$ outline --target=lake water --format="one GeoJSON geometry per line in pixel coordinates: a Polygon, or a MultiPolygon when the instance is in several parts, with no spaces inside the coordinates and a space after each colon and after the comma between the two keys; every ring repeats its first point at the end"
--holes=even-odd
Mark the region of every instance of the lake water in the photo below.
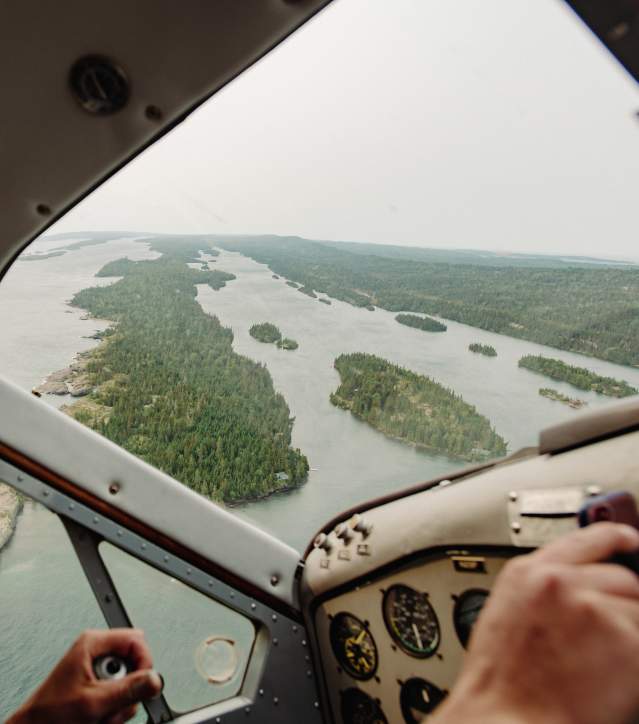
{"type": "MultiPolygon", "coordinates": [[[[377,309],[374,313],[333,300],[329,307],[273,278],[269,269],[238,254],[223,252],[212,267],[237,274],[237,279],[218,292],[201,286],[197,297],[204,308],[234,330],[234,350],[267,365],[277,390],[284,394],[295,420],[292,442],[308,456],[311,467],[308,482],[298,490],[233,509],[236,514],[260,525],[301,550],[321,524],[344,508],[459,467],[461,463],[426,453],[387,438],[329,402],[329,395],[340,383],[332,362],[338,354],[356,351],[375,353],[448,385],[488,417],[513,450],[535,443],[541,427],[580,413],[539,396],[538,388],[547,385],[588,401],[590,408],[607,403],[607,398],[553,382],[517,367],[518,358],[527,353],[542,353],[639,385],[639,371],[448,322],[446,334],[427,333],[396,324],[393,314],[377,309]],[[247,332],[252,323],[270,321],[300,344],[297,351],[284,351],[252,339],[247,332]],[[499,351],[496,359],[473,354],[466,349],[471,342],[491,344],[499,351]]],[[[27,503],[12,541],[0,554],[0,719],[4,718],[37,684],[82,628],[104,624],[59,521],[39,505],[27,503]]],[[[97,344],[86,337],[107,323],[81,319],[82,311],[70,309],[64,302],[84,287],[113,282],[92,277],[107,261],[125,256],[137,259],[154,257],[145,244],[128,239],[87,247],[53,258],[16,264],[0,285],[0,374],[29,390],[52,371],[67,366],[75,354],[97,344]]],[[[176,707],[211,700],[211,693],[192,677],[193,642],[202,634],[205,617],[198,596],[176,584],[164,599],[172,604],[157,606],[155,574],[132,562],[119,561],[121,576],[130,575],[126,587],[132,612],[140,612],[133,622],[146,628],[160,671],[164,662],[175,670],[175,656],[183,656],[184,676],[174,678],[170,700],[176,707]],[[189,610],[188,623],[174,630],[175,612],[189,610]],[[148,605],[149,591],[154,591],[153,606],[148,605]]],[[[239,639],[248,635],[226,610],[216,612],[220,628],[235,630],[239,639]]],[[[64,398],[47,397],[46,402],[59,406],[64,398]]]]}

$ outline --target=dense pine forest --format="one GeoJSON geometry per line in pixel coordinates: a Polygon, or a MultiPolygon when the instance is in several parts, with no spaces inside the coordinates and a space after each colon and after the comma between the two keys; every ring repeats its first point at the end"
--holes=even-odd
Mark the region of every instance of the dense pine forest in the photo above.
{"type": "Polygon", "coordinates": [[[255,339],[264,343],[275,343],[281,340],[282,336],[281,332],[277,326],[271,323],[266,322],[252,325],[249,330],[249,334],[255,339]]]}
{"type": "Polygon", "coordinates": [[[468,347],[469,351],[477,354],[481,354],[485,356],[492,357],[496,357],[497,353],[496,349],[490,345],[486,345],[479,343],[471,343],[468,347]]]}
{"type": "Polygon", "coordinates": [[[473,461],[507,454],[507,444],[494,430],[487,419],[458,395],[427,377],[397,366],[374,355],[356,353],[338,356],[334,363],[342,382],[330,399],[333,404],[347,410],[389,436],[456,458],[473,461]]]}
{"type": "Polygon", "coordinates": [[[425,331],[432,332],[443,332],[447,331],[447,326],[438,321],[427,316],[423,317],[411,314],[399,314],[394,318],[398,323],[425,331]]]}
{"type": "Polygon", "coordinates": [[[585,368],[569,365],[557,359],[547,358],[540,355],[526,355],[520,359],[518,366],[546,376],[552,379],[566,382],[580,389],[593,391],[608,396],[620,398],[638,394],[638,390],[624,381],[598,375],[585,368]]]}
{"type": "MultiPolygon", "coordinates": [[[[272,271],[304,286],[357,306],[432,314],[480,328],[623,364],[639,365],[639,268],[577,263],[552,266],[541,260],[538,265],[507,265],[507,260],[499,258],[499,265],[421,261],[417,258],[386,256],[373,252],[372,245],[367,245],[371,253],[348,251],[349,245],[330,244],[293,237],[251,237],[219,238],[215,244],[244,254],[270,267],[272,271]]],[[[465,258],[472,260],[478,255],[468,254],[465,258]]]]}
{"type": "Polygon", "coordinates": [[[235,277],[228,273],[189,268],[185,262],[197,262],[200,249],[212,253],[204,241],[160,238],[151,242],[151,248],[163,254],[157,260],[133,262],[125,258],[105,265],[97,276],[123,276],[114,285],[81,290],[71,303],[88,311],[94,316],[115,321],[114,329],[93,353],[87,369],[95,390],[69,410],[73,416],[104,434],[108,438],[204,495],[229,502],[256,498],[303,483],[309,468],[306,457],[290,447],[292,422],[286,400],[275,391],[267,368],[233,352],[231,331],[221,326],[217,318],[205,314],[196,300],[196,283],[220,289],[235,277]]]}

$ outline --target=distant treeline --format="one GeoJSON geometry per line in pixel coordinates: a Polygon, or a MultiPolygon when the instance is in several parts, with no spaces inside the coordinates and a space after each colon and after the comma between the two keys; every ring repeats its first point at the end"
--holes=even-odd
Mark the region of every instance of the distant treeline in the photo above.
{"type": "Polygon", "coordinates": [[[241,252],[270,267],[272,271],[304,286],[357,306],[372,308],[378,306],[388,310],[432,314],[487,330],[628,365],[639,365],[639,269],[589,265],[560,267],[508,266],[500,258],[500,266],[427,262],[414,259],[385,257],[372,253],[357,253],[332,245],[291,237],[241,237],[217,242],[218,246],[241,252]]]}
{"type": "Polygon", "coordinates": [[[434,332],[444,332],[447,330],[447,326],[438,321],[427,316],[424,317],[411,314],[398,314],[395,318],[396,321],[404,325],[425,331],[434,332]]]}
{"type": "Polygon", "coordinates": [[[341,378],[341,384],[329,398],[333,404],[347,410],[389,436],[427,448],[433,451],[471,461],[506,455],[508,445],[494,430],[487,419],[458,395],[431,379],[395,365],[377,356],[361,353],[340,355],[333,363],[341,378]]]}
{"type": "Polygon", "coordinates": [[[115,320],[114,332],[97,348],[87,369],[97,389],[70,413],[110,439],[204,495],[229,502],[255,498],[303,483],[309,467],[306,457],[290,446],[293,421],[283,396],[275,391],[268,369],[232,351],[232,332],[202,310],[196,299],[196,284],[206,284],[218,290],[235,277],[231,274],[189,268],[185,262],[198,261],[200,248],[210,252],[203,240],[155,239],[150,247],[163,255],[155,260],[134,262],[124,258],[106,265],[97,276],[123,276],[113,285],[82,290],[71,302],[97,317],[115,320]]]}
{"type": "Polygon", "coordinates": [[[605,395],[619,398],[637,394],[638,390],[624,381],[598,375],[585,368],[569,365],[557,359],[549,358],[539,355],[526,355],[519,360],[519,366],[546,376],[552,379],[566,382],[580,389],[593,391],[605,395]]]}

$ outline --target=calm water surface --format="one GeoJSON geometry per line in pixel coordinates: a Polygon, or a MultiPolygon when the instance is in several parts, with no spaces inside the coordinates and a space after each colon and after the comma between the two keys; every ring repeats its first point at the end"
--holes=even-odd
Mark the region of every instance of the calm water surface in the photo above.
{"type": "MultiPolygon", "coordinates": [[[[342,509],[391,490],[431,478],[461,465],[458,461],[425,453],[387,438],[329,403],[329,394],[340,384],[332,362],[338,354],[357,351],[375,353],[448,385],[487,416],[512,449],[535,443],[540,428],[580,413],[538,396],[538,388],[546,385],[545,379],[517,367],[518,358],[527,353],[542,353],[639,385],[639,371],[482,331],[449,321],[445,334],[431,334],[397,325],[394,315],[379,309],[371,313],[334,300],[330,306],[311,299],[272,277],[269,269],[238,254],[223,252],[212,267],[235,273],[238,278],[219,291],[200,286],[197,296],[203,308],[234,330],[234,350],[268,366],[277,390],[284,394],[295,419],[292,442],[308,456],[311,468],[308,482],[297,491],[233,509],[240,516],[253,521],[301,550],[320,525],[342,509]],[[252,323],[270,321],[301,345],[297,351],[284,351],[252,339],[247,332],[252,323]],[[490,343],[499,351],[494,360],[467,352],[470,342],[490,343]]],[[[0,719],[4,718],[37,684],[83,627],[104,625],[59,521],[39,505],[27,503],[12,541],[0,554],[0,719]]],[[[70,309],[64,302],[83,287],[114,282],[92,276],[108,261],[125,256],[133,259],[152,258],[147,245],[128,239],[87,247],[52,259],[17,263],[0,285],[0,374],[29,390],[48,374],[69,364],[75,354],[97,344],[86,337],[109,323],[82,319],[82,311],[70,309]]],[[[176,671],[170,693],[175,707],[201,704],[228,693],[234,687],[213,693],[193,675],[193,649],[202,636],[229,630],[247,645],[251,635],[231,613],[218,606],[211,618],[211,604],[169,579],[160,582],[153,571],[139,570],[139,564],[122,559],[116,563],[134,623],[146,629],[159,667],[176,671]]],[[[588,401],[591,408],[607,403],[607,398],[553,382],[555,388],[588,401]]],[[[59,406],[65,399],[48,397],[45,402],[59,406]]]]}

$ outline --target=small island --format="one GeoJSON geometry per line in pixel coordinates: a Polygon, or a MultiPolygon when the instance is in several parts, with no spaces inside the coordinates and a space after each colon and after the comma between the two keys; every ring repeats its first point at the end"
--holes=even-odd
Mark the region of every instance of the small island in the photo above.
{"type": "Polygon", "coordinates": [[[289,286],[295,289],[299,288],[298,287],[298,284],[292,281],[288,280],[287,279],[286,284],[289,286]]]}
{"type": "Polygon", "coordinates": [[[317,298],[317,296],[313,290],[313,289],[307,286],[303,286],[298,288],[298,291],[312,298],[317,298]]]}
{"type": "Polygon", "coordinates": [[[428,316],[420,316],[412,314],[407,314],[403,313],[398,315],[394,318],[398,323],[425,331],[432,332],[443,332],[447,331],[447,326],[436,320],[428,316]]]}
{"type": "Polygon", "coordinates": [[[552,388],[539,388],[539,394],[543,397],[566,404],[574,409],[579,409],[587,405],[587,402],[583,400],[569,397],[552,388]]]}
{"type": "Polygon", "coordinates": [[[249,334],[255,339],[264,343],[277,343],[283,338],[278,327],[271,323],[266,322],[266,323],[255,324],[250,327],[249,334]]]}
{"type": "Polygon", "coordinates": [[[278,275],[274,274],[272,274],[272,278],[276,280],[278,280],[281,278],[278,275]]]}
{"type": "Polygon", "coordinates": [[[488,357],[497,357],[497,352],[494,347],[490,345],[486,345],[479,343],[473,343],[469,345],[468,349],[472,352],[477,354],[481,354],[488,357]]]}
{"type": "Polygon", "coordinates": [[[488,419],[451,390],[427,377],[395,365],[384,359],[370,354],[356,353],[340,355],[333,363],[340,376],[341,384],[330,397],[331,403],[352,413],[386,435],[404,442],[461,460],[478,461],[505,455],[507,451],[507,442],[495,432],[488,419]]]}
{"type": "Polygon", "coordinates": [[[638,390],[624,381],[598,375],[585,368],[567,364],[557,359],[544,357],[540,355],[526,355],[519,360],[518,366],[548,377],[555,380],[566,382],[579,389],[593,391],[610,397],[621,398],[637,394],[638,390]]]}
{"type": "Polygon", "coordinates": [[[329,299],[325,298],[318,298],[318,301],[326,305],[331,305],[331,301],[329,299]]]}
{"type": "Polygon", "coordinates": [[[297,349],[299,345],[295,340],[288,338],[282,336],[281,332],[277,326],[271,323],[267,323],[253,324],[249,330],[249,334],[258,341],[265,343],[275,343],[278,348],[286,350],[293,350],[297,349]]]}

